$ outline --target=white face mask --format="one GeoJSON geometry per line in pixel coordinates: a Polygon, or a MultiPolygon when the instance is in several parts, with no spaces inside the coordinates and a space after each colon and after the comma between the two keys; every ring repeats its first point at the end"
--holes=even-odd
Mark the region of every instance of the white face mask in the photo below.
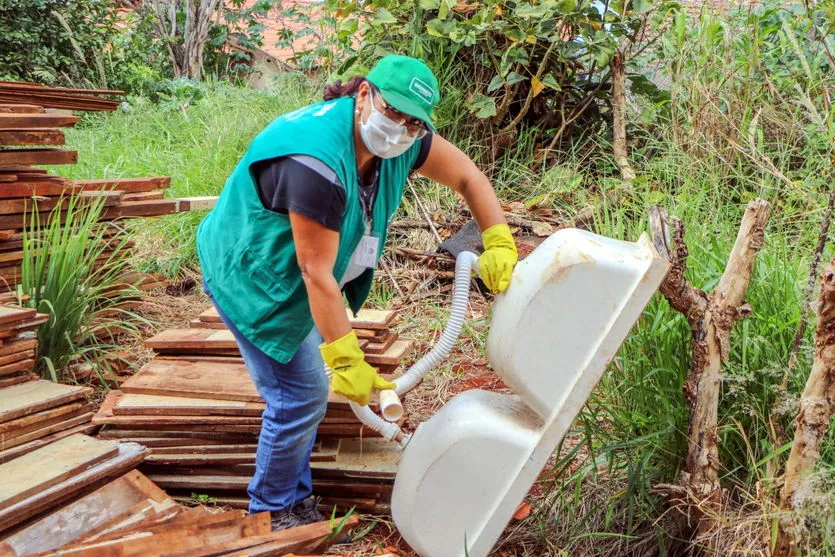
{"type": "Polygon", "coordinates": [[[393,158],[403,153],[415,142],[416,138],[408,134],[404,126],[393,121],[386,116],[374,106],[372,93],[368,93],[371,104],[371,114],[366,122],[360,121],[360,135],[365,145],[372,154],[381,158],[393,158]]]}

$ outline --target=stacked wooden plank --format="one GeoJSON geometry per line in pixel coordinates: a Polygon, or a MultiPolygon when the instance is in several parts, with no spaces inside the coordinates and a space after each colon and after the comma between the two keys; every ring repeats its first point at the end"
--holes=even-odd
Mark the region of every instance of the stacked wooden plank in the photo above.
{"type": "Polygon", "coordinates": [[[8,303],[0,303],[0,389],[28,381],[34,378],[32,371],[37,345],[35,332],[38,326],[48,320],[48,315],[39,313],[34,309],[22,307],[8,303]]]}
{"type": "MultiPolygon", "coordinates": [[[[227,504],[247,505],[246,488],[254,470],[258,436],[265,404],[252,382],[229,330],[208,328],[165,331],[149,340],[147,345],[162,353],[108,395],[92,423],[103,426],[99,437],[134,441],[150,448],[151,454],[142,465],[142,470],[163,487],[182,497],[195,492],[208,494],[227,504]]],[[[314,489],[325,505],[352,506],[367,512],[387,512],[399,449],[360,423],[345,399],[331,393],[325,417],[319,426],[311,464],[314,470],[314,489]]],[[[368,330],[383,331],[390,325],[394,315],[366,313],[361,324],[368,330]]],[[[202,322],[211,323],[217,316],[209,311],[201,315],[202,322]]],[[[372,400],[372,408],[378,410],[376,400],[372,400]]]]}
{"type": "MultiPolygon", "coordinates": [[[[350,322],[359,339],[368,363],[377,368],[382,373],[394,373],[414,348],[414,343],[410,340],[400,338],[398,334],[390,329],[397,316],[395,311],[362,308],[355,317],[349,310],[345,310],[350,322]]],[[[233,336],[222,322],[215,308],[211,307],[190,322],[191,329],[174,329],[166,331],[146,341],[146,346],[166,355],[196,354],[239,355],[233,336]]]]}
{"type": "MultiPolygon", "coordinates": [[[[216,197],[203,197],[176,199],[163,197],[171,179],[164,177],[88,180],[70,180],[50,173],[36,166],[70,164],[77,162],[77,151],[58,148],[66,143],[63,128],[71,126],[79,121],[78,117],[67,113],[48,111],[41,105],[29,104],[0,104],[0,282],[12,290],[19,281],[23,256],[23,229],[36,219],[44,224],[50,218],[65,219],[69,193],[77,195],[80,203],[98,202],[103,205],[101,221],[110,221],[126,218],[159,216],[194,210],[205,210],[213,207],[216,197]]],[[[112,249],[106,249],[100,258],[103,265],[112,254],[112,249]]],[[[4,85],[0,81],[0,103],[4,100],[4,85]]],[[[20,86],[30,96],[34,94],[31,88],[20,86]]],[[[83,103],[73,108],[84,109],[83,103]]]]}
{"type": "Polygon", "coordinates": [[[118,443],[95,439],[82,434],[74,434],[55,441],[0,465],[0,477],[4,478],[0,486],[0,532],[8,530],[31,518],[74,498],[90,488],[105,482],[134,468],[145,457],[146,449],[134,443],[118,443]]]}
{"type": "MultiPolygon", "coordinates": [[[[264,402],[253,385],[245,365],[239,358],[199,356],[175,358],[156,357],[123,383],[120,390],[109,393],[94,419],[94,424],[107,426],[102,430],[103,435],[152,442],[159,437],[175,437],[180,445],[194,444],[189,440],[202,437],[203,432],[211,431],[214,435],[203,438],[219,440],[214,444],[233,445],[250,445],[255,443],[261,426],[261,415],[265,408],[264,402]]],[[[363,427],[353,414],[347,401],[338,395],[330,394],[328,402],[327,412],[317,431],[319,439],[378,436],[375,432],[363,427]]],[[[372,400],[372,408],[377,409],[376,400],[372,400]]]]}
{"type": "Polygon", "coordinates": [[[0,389],[0,463],[4,463],[38,449],[53,442],[77,433],[89,432],[95,427],[90,423],[93,416],[93,406],[86,398],[92,394],[92,389],[84,387],[59,384],[44,380],[33,380],[0,389]]]}
{"type": "MultiPolygon", "coordinates": [[[[272,533],[269,512],[246,516],[239,511],[214,512],[204,507],[187,508],[179,504],[137,470],[123,471],[128,464],[136,461],[137,449],[129,444],[118,446],[108,442],[86,438],[70,439],[75,443],[61,448],[61,456],[54,446],[44,457],[65,456],[61,462],[43,460],[31,463],[40,474],[25,478],[19,489],[7,495],[19,498],[22,490],[37,491],[29,497],[11,505],[17,507],[47,492],[59,493],[64,499],[68,483],[73,487],[87,483],[86,493],[61,507],[41,516],[27,521],[0,535],[0,555],[12,557],[30,555],[77,556],[133,556],[156,555],[207,556],[232,555],[284,555],[290,552],[322,552],[333,530],[327,521],[272,533]],[[83,481],[61,479],[70,473],[85,477],[83,481]],[[129,462],[126,454],[134,451],[133,457],[129,462]],[[90,485],[101,485],[91,492],[90,485]],[[106,470],[106,484],[102,481],[106,470]]],[[[355,516],[344,520],[342,532],[349,532],[359,522],[355,516]]],[[[9,473],[20,475],[23,463],[13,462],[7,465],[9,473]]],[[[0,509],[9,508],[0,499],[0,509]]]]}
{"type": "Polygon", "coordinates": [[[33,83],[24,82],[0,81],[0,103],[4,103],[20,105],[36,105],[49,108],[90,111],[112,111],[118,108],[120,101],[108,98],[107,97],[123,95],[125,91],[81,89],[47,87],[33,83]]]}
{"type": "MultiPolygon", "coordinates": [[[[92,430],[93,405],[86,398],[92,394],[92,389],[79,386],[62,385],[39,379],[33,372],[37,350],[36,328],[50,317],[31,309],[0,302],[0,464],[73,434],[92,430]]],[[[0,297],[5,300],[8,296],[0,297]]]]}

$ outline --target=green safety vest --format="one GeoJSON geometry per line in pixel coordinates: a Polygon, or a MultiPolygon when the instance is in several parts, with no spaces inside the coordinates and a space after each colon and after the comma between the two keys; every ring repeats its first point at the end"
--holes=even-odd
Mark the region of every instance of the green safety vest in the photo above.
{"type": "MultiPolygon", "coordinates": [[[[204,279],[219,307],[250,342],[277,361],[287,363],[314,326],[306,290],[298,264],[288,215],[266,209],[260,200],[251,168],[257,162],[287,155],[309,155],[322,161],[334,171],[345,188],[346,202],[340,233],[338,250],[333,272],[338,283],[342,278],[352,255],[365,231],[365,220],[359,195],[353,128],[354,100],[351,96],[315,104],[281,116],[268,125],[253,141],[224,186],[216,206],[201,222],[197,235],[197,248],[204,279]]],[[[380,239],[377,257],[381,255],[391,218],[399,206],[406,181],[419,152],[419,141],[398,157],[382,160],[377,195],[374,203],[372,233],[380,239]]],[[[368,270],[343,288],[350,308],[356,313],[367,298],[373,281],[373,268],[368,270]]]]}

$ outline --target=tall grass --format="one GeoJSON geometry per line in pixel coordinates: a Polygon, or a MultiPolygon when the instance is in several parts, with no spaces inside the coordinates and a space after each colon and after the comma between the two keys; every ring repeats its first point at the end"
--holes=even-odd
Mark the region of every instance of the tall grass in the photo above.
{"type": "Polygon", "coordinates": [[[24,229],[20,292],[29,296],[27,305],[49,315],[49,320],[38,328],[39,349],[37,369],[41,375],[54,381],[70,380],[68,365],[73,362],[86,363],[102,374],[108,369],[107,353],[116,348],[115,335],[135,328],[141,318],[119,306],[140,293],[130,284],[126,284],[124,276],[130,269],[127,258],[129,237],[122,228],[98,223],[103,207],[103,201],[71,196],[64,207],[61,203],[44,219],[34,207],[28,226],[24,229]]]}

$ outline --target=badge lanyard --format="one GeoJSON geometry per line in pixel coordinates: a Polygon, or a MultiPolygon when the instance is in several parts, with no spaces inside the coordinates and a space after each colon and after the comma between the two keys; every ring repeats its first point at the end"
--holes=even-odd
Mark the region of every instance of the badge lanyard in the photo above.
{"type": "Polygon", "coordinates": [[[357,258],[356,263],[371,269],[376,266],[377,254],[379,246],[379,238],[372,234],[372,228],[373,206],[376,197],[375,192],[379,185],[379,166],[378,166],[371,182],[372,186],[367,189],[360,186],[360,199],[363,211],[363,215],[365,220],[365,232],[358,246],[356,254],[357,258]]]}

